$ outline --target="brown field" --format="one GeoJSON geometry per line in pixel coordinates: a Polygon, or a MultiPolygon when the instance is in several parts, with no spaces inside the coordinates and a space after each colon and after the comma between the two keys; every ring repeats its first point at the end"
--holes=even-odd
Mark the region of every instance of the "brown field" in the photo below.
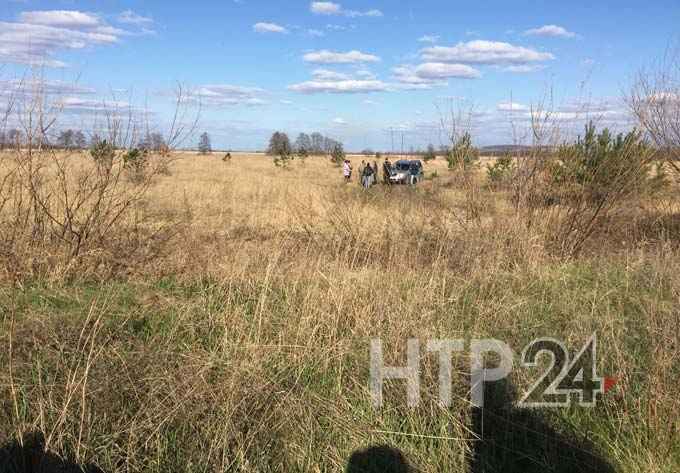
{"type": "MultiPolygon", "coordinates": [[[[530,214],[514,205],[509,188],[491,189],[483,165],[469,177],[460,180],[441,158],[425,165],[426,180],[416,188],[377,186],[367,191],[343,182],[341,169],[320,156],[294,161],[285,169],[273,166],[270,156],[235,153],[231,162],[221,162],[222,154],[178,153],[165,174],[158,174],[122,221],[98,234],[74,257],[72,241],[46,238],[35,244],[37,223],[14,224],[22,231],[8,232],[12,206],[4,206],[0,339],[0,445],[42,437],[41,447],[62,459],[112,472],[308,472],[345,471],[352,453],[376,444],[397,448],[420,472],[573,471],[671,472],[680,469],[680,405],[676,393],[680,380],[680,264],[677,186],[619,204],[602,219],[577,254],[563,251],[579,234],[563,236],[568,204],[563,201],[530,214]],[[404,365],[407,338],[498,338],[518,352],[535,337],[557,337],[576,352],[594,331],[599,336],[598,375],[617,377],[617,385],[593,407],[524,410],[512,406],[542,370],[515,370],[508,381],[489,385],[485,410],[470,408],[467,357],[454,357],[453,405],[444,408],[437,403],[437,358],[423,353],[422,402],[417,408],[407,407],[404,382],[388,382],[383,409],[373,408],[369,391],[369,343],[374,337],[383,340],[387,364],[404,365]]],[[[92,163],[86,155],[66,156],[70,187],[92,163]]],[[[60,215],[68,204],[58,198],[52,212],[60,215]]],[[[135,185],[125,180],[117,188],[126,193],[135,185]]],[[[351,156],[355,171],[363,157],[351,156]]],[[[45,180],[56,171],[48,164],[45,180]]]]}

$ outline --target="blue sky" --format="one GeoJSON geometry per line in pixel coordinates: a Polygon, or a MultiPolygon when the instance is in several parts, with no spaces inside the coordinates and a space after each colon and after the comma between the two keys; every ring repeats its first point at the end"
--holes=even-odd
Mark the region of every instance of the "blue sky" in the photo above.
{"type": "Polygon", "coordinates": [[[78,87],[60,91],[66,114],[74,110],[85,129],[88,107],[107,99],[150,108],[155,123],[163,130],[172,107],[170,92],[178,81],[190,87],[192,97],[202,103],[200,128],[209,132],[216,147],[238,149],[263,149],[269,134],[277,129],[290,133],[320,131],[345,142],[348,149],[390,149],[394,134],[397,147],[419,147],[442,144],[439,118],[453,107],[473,108],[474,140],[481,145],[513,142],[510,122],[526,125],[531,106],[552,93],[555,113],[567,124],[579,127],[587,108],[605,124],[619,129],[629,125],[620,97],[637,70],[662,56],[677,39],[680,11],[678,0],[585,2],[523,1],[344,1],[332,2],[241,0],[181,2],[156,1],[0,0],[0,64],[4,64],[0,77],[6,89],[32,65],[43,64],[45,79],[61,85],[77,81],[78,87]]]}

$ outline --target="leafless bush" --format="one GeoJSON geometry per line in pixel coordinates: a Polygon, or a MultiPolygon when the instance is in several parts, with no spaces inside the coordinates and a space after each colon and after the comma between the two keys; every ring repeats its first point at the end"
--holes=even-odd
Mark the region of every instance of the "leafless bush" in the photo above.
{"type": "MultiPolygon", "coordinates": [[[[528,152],[518,149],[514,157],[516,164],[514,171],[512,190],[512,200],[518,213],[523,215],[529,227],[533,226],[537,216],[535,214],[536,204],[545,200],[542,194],[544,187],[543,176],[549,164],[550,157],[558,142],[560,135],[559,124],[554,118],[552,92],[543,97],[537,104],[531,106],[530,113],[530,121],[528,130],[529,148],[528,152]]],[[[527,136],[518,136],[518,130],[512,122],[514,139],[516,145],[525,140],[527,136]]]]}
{"type": "Polygon", "coordinates": [[[473,135],[475,114],[475,107],[473,103],[452,98],[448,103],[448,110],[444,110],[438,105],[440,143],[445,152],[448,167],[453,173],[450,180],[451,184],[462,189],[465,199],[463,207],[465,218],[468,222],[472,222],[479,226],[484,204],[480,195],[481,189],[477,176],[479,152],[473,144],[473,135]]]}
{"type": "Polygon", "coordinates": [[[452,99],[448,104],[448,110],[443,111],[439,105],[436,106],[439,116],[439,125],[440,145],[445,151],[445,156],[447,160],[449,169],[463,173],[470,171],[478,157],[478,152],[474,147],[472,143],[473,121],[475,115],[474,104],[452,99]]]}
{"type": "MultiPolygon", "coordinates": [[[[125,120],[117,110],[103,110],[109,124],[107,134],[111,140],[98,143],[87,157],[73,151],[57,151],[46,145],[48,131],[58,123],[59,105],[46,97],[38,86],[31,90],[19,89],[12,119],[22,127],[24,142],[10,153],[0,172],[0,276],[18,283],[27,278],[42,277],[73,279],[79,277],[109,277],[129,270],[141,261],[147,261],[161,254],[163,242],[167,240],[178,223],[171,218],[158,225],[151,217],[152,211],[145,206],[145,196],[156,178],[167,171],[168,156],[144,154],[143,166],[130,158],[142,153],[132,148],[139,124],[131,110],[125,120]]],[[[177,132],[190,133],[194,128],[173,123],[172,143],[180,143],[185,136],[177,132]]]]}
{"type": "Polygon", "coordinates": [[[676,177],[680,177],[680,114],[680,54],[676,52],[668,55],[664,61],[648,70],[642,70],[638,73],[634,84],[627,98],[628,106],[639,123],[659,149],[665,156],[670,167],[675,172],[676,177]]]}

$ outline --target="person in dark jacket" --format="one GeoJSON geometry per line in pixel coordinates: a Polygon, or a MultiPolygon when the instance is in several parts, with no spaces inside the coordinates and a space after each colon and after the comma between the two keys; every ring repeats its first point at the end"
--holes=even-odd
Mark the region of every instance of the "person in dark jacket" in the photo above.
{"type": "Polygon", "coordinates": [[[383,163],[383,180],[385,184],[390,184],[390,180],[392,165],[388,158],[386,157],[383,163]]]}
{"type": "Polygon", "coordinates": [[[365,189],[367,189],[371,186],[373,177],[374,177],[374,171],[372,166],[371,166],[369,162],[364,168],[362,175],[362,184],[365,189]]]}

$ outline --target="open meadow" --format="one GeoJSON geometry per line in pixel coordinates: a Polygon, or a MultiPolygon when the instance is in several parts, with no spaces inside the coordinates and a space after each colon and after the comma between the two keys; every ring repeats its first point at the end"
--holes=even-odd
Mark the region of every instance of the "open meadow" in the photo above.
{"type": "MultiPolygon", "coordinates": [[[[0,443],[35,441],[58,457],[107,472],[328,471],[365,471],[346,466],[352,453],[377,444],[397,449],[420,471],[573,471],[672,472],[680,467],[679,413],[680,265],[677,188],[668,188],[651,200],[643,196],[613,209],[577,252],[566,253],[560,222],[569,216],[550,208],[531,216],[517,210],[510,187],[491,188],[483,165],[460,179],[441,157],[425,164],[426,180],[415,187],[378,185],[370,189],[343,182],[341,169],[323,157],[310,157],[279,168],[265,155],[236,154],[226,163],[220,154],[175,153],[116,225],[89,230],[93,238],[83,238],[77,251],[62,226],[85,226],[83,209],[68,202],[84,192],[82,173],[94,166],[86,153],[65,155],[50,153],[40,185],[49,185],[50,215],[63,224],[55,228],[26,205],[27,189],[13,191],[5,179],[1,306],[0,443]],[[422,353],[421,404],[407,407],[405,381],[387,382],[383,408],[374,408],[369,389],[370,339],[381,338],[387,365],[405,365],[406,340],[497,338],[519,353],[533,338],[558,337],[576,352],[594,332],[598,335],[597,374],[616,378],[617,384],[592,407],[521,409],[512,404],[538,377],[542,370],[515,370],[507,380],[487,384],[484,409],[471,407],[468,355],[454,355],[451,406],[438,404],[437,354],[422,353]],[[69,170],[64,181],[54,178],[65,165],[69,170]],[[9,218],[25,217],[9,232],[9,218]],[[59,221],[59,213],[78,216],[59,221]]],[[[140,185],[122,178],[108,195],[126,195],[140,185]]],[[[5,177],[14,158],[9,151],[2,156],[5,177]]],[[[355,169],[363,157],[352,156],[355,169]]]]}
{"type": "Polygon", "coordinates": [[[430,0],[127,2],[85,0],[0,0],[0,473],[679,473],[680,461],[680,1],[647,2],[450,2],[430,0]]]}

